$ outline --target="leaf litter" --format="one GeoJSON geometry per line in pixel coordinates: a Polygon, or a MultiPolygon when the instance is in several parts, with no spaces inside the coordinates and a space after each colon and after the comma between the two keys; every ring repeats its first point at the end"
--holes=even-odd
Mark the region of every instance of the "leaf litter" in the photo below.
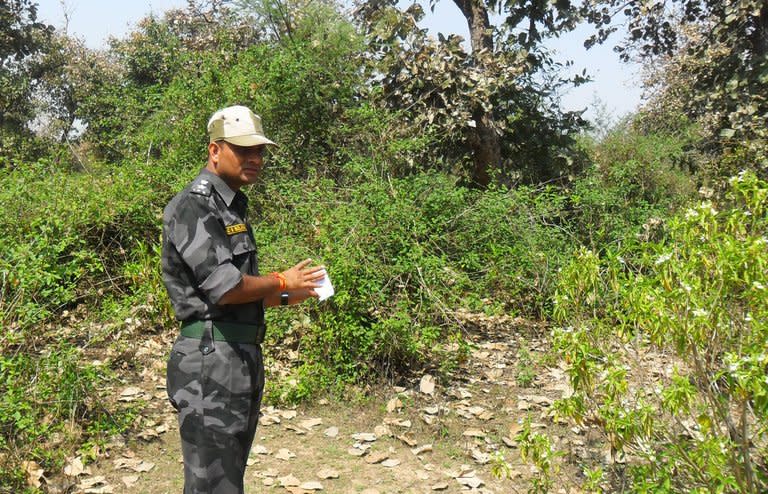
{"type": "MultiPolygon", "coordinates": [[[[318,491],[341,492],[352,490],[369,494],[408,490],[439,491],[451,489],[451,483],[478,493],[500,493],[526,489],[525,479],[500,481],[490,476],[489,463],[492,453],[501,449],[512,452],[504,455],[516,468],[517,476],[530,477],[530,469],[521,467],[514,439],[526,414],[542,412],[534,427],[546,427],[552,420],[547,414],[553,402],[568,392],[566,368],[560,366],[541,369],[538,388],[516,390],[514,375],[515,333],[502,334],[499,341],[482,341],[493,334],[478,334],[477,349],[452,379],[441,374],[441,387],[431,374],[424,374],[404,386],[389,386],[380,405],[382,417],[360,416],[340,403],[316,402],[311,415],[299,421],[303,409],[263,408],[247,479],[265,486],[281,485],[284,491],[304,494],[318,491]],[[464,456],[446,458],[444,448],[450,442],[460,447],[464,456]],[[335,454],[326,448],[346,442],[339,429],[363,431],[344,436],[350,441],[335,454]],[[447,471],[451,460],[461,460],[477,467],[447,471]],[[437,468],[426,461],[432,458],[444,468],[437,468]],[[519,403],[526,403],[527,410],[517,410],[519,403]],[[309,476],[334,485],[328,487],[309,476]],[[397,454],[408,449],[408,457],[397,454]],[[290,462],[298,456],[302,461],[290,462]],[[290,449],[300,446],[294,454],[290,449]],[[335,407],[342,407],[335,415],[335,407]]],[[[167,424],[173,419],[161,384],[163,366],[149,365],[154,373],[145,375],[153,388],[150,392],[137,385],[115,389],[115,400],[149,402],[148,413],[155,413],[155,421],[142,420],[147,436],[178,451],[178,428],[167,424]]],[[[94,492],[135,492],[141,477],[154,478],[160,475],[153,463],[130,457],[116,460],[121,466],[118,471],[130,470],[132,474],[115,477],[116,486],[105,479],[79,487],[94,492]]],[[[179,478],[183,470],[176,460],[180,453],[174,453],[162,473],[179,478]]],[[[85,477],[73,460],[68,463],[70,477],[85,477]]],[[[159,358],[164,358],[163,351],[158,351],[159,358]]]]}

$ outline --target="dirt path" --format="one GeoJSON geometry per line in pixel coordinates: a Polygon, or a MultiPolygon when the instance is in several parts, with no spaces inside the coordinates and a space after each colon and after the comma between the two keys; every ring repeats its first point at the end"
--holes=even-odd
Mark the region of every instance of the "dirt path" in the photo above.
{"type": "MultiPolygon", "coordinates": [[[[534,471],[521,460],[513,437],[526,417],[555,440],[555,445],[573,458],[584,455],[584,432],[553,422],[550,404],[569,390],[562,369],[542,356],[547,352],[543,336],[522,321],[474,316],[470,338],[472,348],[469,359],[448,377],[436,381],[430,376],[417,376],[404,387],[382,386],[356,401],[324,400],[289,410],[265,406],[246,472],[246,492],[305,493],[313,492],[382,494],[397,493],[459,492],[498,493],[526,492],[534,471]],[[511,468],[511,477],[500,479],[492,474],[492,466],[502,458],[511,468]],[[521,345],[531,354],[531,361],[523,369],[518,358],[521,345]],[[518,386],[522,372],[531,377],[527,387],[518,386]]],[[[80,475],[75,492],[100,493],[179,493],[182,487],[182,465],[175,417],[164,396],[164,359],[171,335],[157,336],[138,351],[136,357],[149,363],[140,374],[140,381],[115,390],[120,399],[144,404],[137,436],[125,444],[116,444],[80,475]]]]}

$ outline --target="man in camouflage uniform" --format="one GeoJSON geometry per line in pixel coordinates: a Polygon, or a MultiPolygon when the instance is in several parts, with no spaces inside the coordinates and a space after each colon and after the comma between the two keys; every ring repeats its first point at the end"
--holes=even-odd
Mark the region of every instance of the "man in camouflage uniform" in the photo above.
{"type": "Polygon", "coordinates": [[[178,414],[184,464],[184,494],[203,493],[228,494],[243,492],[243,477],[250,448],[255,434],[264,387],[264,372],[261,348],[265,330],[264,307],[298,303],[317,295],[314,290],[324,275],[323,268],[310,266],[312,260],[306,260],[283,272],[260,276],[253,233],[247,219],[247,199],[240,188],[256,181],[261,171],[265,147],[275,144],[264,136],[260,118],[245,107],[235,105],[216,112],[208,123],[209,143],[207,165],[190,185],[173,198],[164,211],[162,264],[163,278],[177,317],[182,323],[181,333],[172,348],[167,367],[167,393],[178,414]]]}

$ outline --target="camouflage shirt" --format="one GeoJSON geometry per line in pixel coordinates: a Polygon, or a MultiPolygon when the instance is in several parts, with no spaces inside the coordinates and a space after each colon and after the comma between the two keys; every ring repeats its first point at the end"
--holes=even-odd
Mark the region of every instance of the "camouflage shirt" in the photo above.
{"type": "Polygon", "coordinates": [[[258,324],[263,323],[264,317],[263,300],[245,304],[217,305],[221,297],[240,282],[244,274],[258,275],[258,262],[252,229],[246,218],[247,199],[241,191],[233,191],[221,178],[204,168],[197,177],[183,190],[174,197],[166,207],[163,214],[162,255],[161,259],[163,278],[178,320],[211,320],[258,324]]]}

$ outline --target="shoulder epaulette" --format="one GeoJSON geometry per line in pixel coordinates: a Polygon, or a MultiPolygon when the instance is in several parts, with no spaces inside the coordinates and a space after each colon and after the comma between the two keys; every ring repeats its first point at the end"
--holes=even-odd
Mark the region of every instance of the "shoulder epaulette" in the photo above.
{"type": "Polygon", "coordinates": [[[191,193],[204,196],[210,196],[212,192],[212,185],[210,181],[204,178],[198,178],[192,183],[190,190],[191,193]]]}

